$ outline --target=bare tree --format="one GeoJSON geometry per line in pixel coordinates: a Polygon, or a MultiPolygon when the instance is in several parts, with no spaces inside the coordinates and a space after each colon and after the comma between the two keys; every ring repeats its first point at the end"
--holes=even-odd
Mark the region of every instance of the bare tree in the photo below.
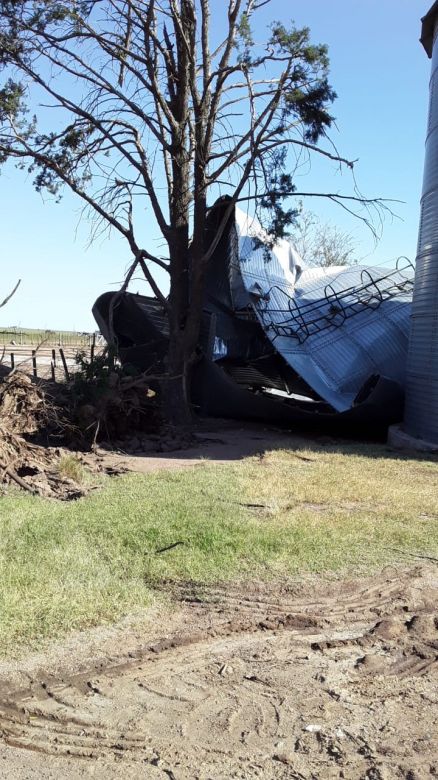
{"type": "Polygon", "coordinates": [[[292,240],[298,252],[305,263],[310,266],[324,267],[350,265],[358,262],[356,253],[357,247],[353,237],[350,233],[341,230],[328,222],[323,221],[314,213],[303,209],[297,217],[296,222],[292,230],[292,240]]]}
{"type": "MultiPolygon", "coordinates": [[[[165,395],[168,418],[179,423],[189,420],[189,378],[199,334],[205,269],[237,201],[252,201],[264,226],[276,236],[284,236],[298,213],[286,199],[296,195],[292,172],[305,156],[317,155],[351,169],[354,163],[341,157],[325,139],[332,122],[329,107],[336,95],[328,82],[327,47],[311,44],[309,30],[274,22],[262,42],[255,40],[250,26],[259,9],[277,0],[224,0],[214,5],[215,19],[212,25],[210,0],[2,0],[0,22],[0,63],[6,79],[0,90],[0,161],[12,159],[34,175],[35,188],[59,195],[63,184],[71,189],[95,215],[94,234],[107,228],[118,231],[128,242],[133,258],[124,289],[138,266],[168,314],[170,334],[165,395]],[[230,204],[213,242],[205,246],[206,199],[230,193],[230,204]],[[141,240],[142,227],[154,219],[167,245],[166,257],[160,256],[141,240]],[[170,295],[165,297],[157,282],[157,268],[170,275],[170,295]],[[38,117],[25,112],[28,104],[36,111],[38,117]]],[[[378,201],[333,193],[312,193],[332,199],[350,210],[360,204],[372,209],[378,201]]]]}

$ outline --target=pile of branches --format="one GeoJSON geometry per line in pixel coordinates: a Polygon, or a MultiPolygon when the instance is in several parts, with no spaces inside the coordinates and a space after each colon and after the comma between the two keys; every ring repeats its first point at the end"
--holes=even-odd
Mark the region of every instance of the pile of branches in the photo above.
{"type": "Polygon", "coordinates": [[[43,428],[41,427],[55,429],[60,426],[59,412],[52,400],[47,395],[40,384],[34,383],[29,375],[20,371],[14,371],[6,375],[0,382],[0,425],[11,433],[19,435],[26,434],[34,434],[43,428]]]}
{"type": "Polygon", "coordinates": [[[40,446],[38,439],[44,431],[46,438],[49,434],[58,435],[65,424],[58,408],[51,397],[46,393],[42,384],[36,383],[26,374],[18,371],[7,375],[0,380],[0,485],[15,484],[33,494],[73,498],[82,492],[72,481],[62,477],[58,468],[59,452],[56,447],[40,446]]]}
{"type": "Polygon", "coordinates": [[[100,440],[111,444],[143,434],[159,440],[162,422],[155,394],[150,388],[148,378],[144,376],[127,376],[105,353],[90,363],[82,355],[78,356],[78,370],[72,374],[69,382],[56,384],[34,379],[27,374],[18,370],[7,372],[0,380],[0,490],[11,483],[17,485],[31,493],[68,499],[82,496],[87,490],[62,474],[61,459],[73,451],[91,450],[100,440]]]}
{"type": "Polygon", "coordinates": [[[71,457],[72,452],[90,468],[89,458],[83,453],[95,449],[99,443],[127,453],[164,452],[185,448],[194,444],[191,432],[182,432],[164,424],[159,402],[159,393],[151,387],[152,378],[146,374],[128,376],[107,351],[90,362],[83,354],[77,357],[77,370],[71,373],[70,381],[55,383],[36,379],[18,370],[8,371],[0,380],[0,490],[10,484],[15,484],[34,494],[64,498],[76,498],[88,491],[64,475],[60,466],[62,458],[71,457]]]}
{"type": "MultiPolygon", "coordinates": [[[[67,433],[72,431],[71,424],[44,383],[35,381],[25,372],[7,369],[3,364],[5,348],[0,358],[0,490],[5,488],[9,484],[14,484],[31,493],[67,499],[76,498],[84,493],[73,480],[63,476],[60,465],[62,455],[58,447],[49,447],[49,437],[67,438],[67,433]],[[45,446],[41,446],[41,437],[43,437],[45,446]]],[[[21,284],[19,279],[14,288],[0,304],[0,308],[6,305],[21,284]]]]}

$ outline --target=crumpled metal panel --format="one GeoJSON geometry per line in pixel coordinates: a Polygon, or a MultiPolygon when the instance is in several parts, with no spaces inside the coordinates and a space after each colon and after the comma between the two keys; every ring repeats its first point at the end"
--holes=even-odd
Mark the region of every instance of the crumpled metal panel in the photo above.
{"type": "Polygon", "coordinates": [[[342,412],[352,407],[359,391],[371,375],[382,375],[403,385],[405,380],[405,370],[414,270],[408,262],[403,262],[395,269],[358,266],[322,268],[305,268],[298,255],[287,242],[283,242],[267,255],[262,248],[255,248],[253,237],[260,234],[257,223],[250,223],[246,215],[236,209],[236,221],[240,237],[238,265],[248,294],[248,300],[268,337],[289,365],[326,401],[336,410],[342,412]]]}

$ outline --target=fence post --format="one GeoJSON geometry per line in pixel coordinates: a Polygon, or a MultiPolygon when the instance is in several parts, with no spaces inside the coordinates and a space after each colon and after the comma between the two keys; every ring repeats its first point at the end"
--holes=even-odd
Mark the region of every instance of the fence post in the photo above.
{"type": "Polygon", "coordinates": [[[36,354],[36,350],[32,350],[32,361],[33,371],[33,375],[36,379],[37,375],[37,365],[36,354]]]}
{"type": "Polygon", "coordinates": [[[63,365],[65,375],[67,382],[70,379],[69,374],[68,368],[63,349],[61,348],[60,347],[59,351],[63,365]]]}
{"type": "Polygon", "coordinates": [[[11,369],[14,370],[15,366],[15,361],[14,354],[12,351],[10,354],[11,369]]]}
{"type": "Polygon", "coordinates": [[[94,360],[95,349],[96,339],[96,335],[94,332],[93,334],[91,346],[90,357],[90,365],[92,365],[94,360]]]}

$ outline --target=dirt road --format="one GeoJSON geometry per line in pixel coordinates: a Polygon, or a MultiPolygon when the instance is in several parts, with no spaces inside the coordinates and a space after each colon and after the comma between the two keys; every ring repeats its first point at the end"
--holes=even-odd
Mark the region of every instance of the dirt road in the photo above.
{"type": "Polygon", "coordinates": [[[198,587],[189,583],[173,593],[180,605],[170,611],[162,607],[116,626],[79,634],[43,655],[0,667],[0,776],[16,780],[95,777],[104,779],[213,780],[272,778],[373,780],[395,778],[418,780],[438,776],[438,567],[432,566],[398,571],[392,568],[369,580],[287,583],[267,585],[198,587]]]}

